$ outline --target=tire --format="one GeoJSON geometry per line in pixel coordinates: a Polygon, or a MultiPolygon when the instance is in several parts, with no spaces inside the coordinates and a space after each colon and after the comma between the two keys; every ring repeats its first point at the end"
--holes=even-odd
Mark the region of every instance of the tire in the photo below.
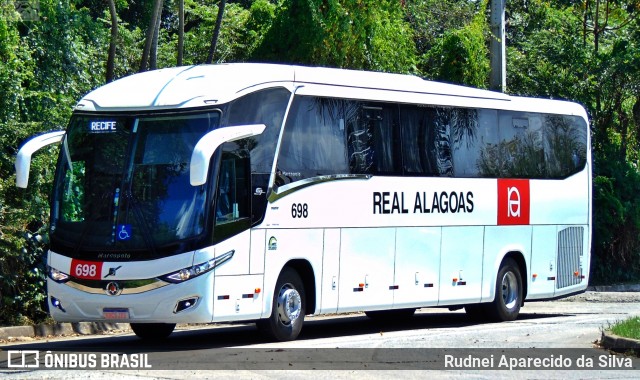
{"type": "Polygon", "coordinates": [[[406,309],[385,310],[375,311],[369,311],[365,312],[366,316],[376,321],[385,322],[403,321],[408,319],[412,317],[417,309],[411,308],[406,309]]]}
{"type": "Polygon", "coordinates": [[[306,306],[305,290],[301,280],[297,272],[291,268],[284,268],[277,280],[272,303],[272,309],[271,316],[267,319],[259,320],[257,323],[258,328],[269,338],[276,341],[288,341],[295,340],[298,336],[302,328],[305,316],[306,306]]]}
{"type": "Polygon", "coordinates": [[[149,341],[155,341],[162,340],[168,337],[173,331],[176,325],[175,324],[155,323],[131,323],[130,325],[134,333],[141,339],[149,341]]]}
{"type": "Polygon", "coordinates": [[[512,258],[505,258],[502,263],[497,277],[494,302],[485,305],[485,312],[489,318],[494,321],[513,321],[518,317],[523,298],[523,286],[521,274],[517,263],[512,258]]]}

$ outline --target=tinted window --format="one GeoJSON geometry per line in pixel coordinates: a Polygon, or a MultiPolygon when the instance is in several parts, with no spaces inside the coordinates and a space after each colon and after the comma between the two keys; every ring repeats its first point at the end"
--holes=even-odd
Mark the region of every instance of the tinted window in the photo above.
{"type": "Polygon", "coordinates": [[[497,145],[499,140],[497,125],[497,118],[498,112],[495,110],[478,109],[473,112],[472,122],[468,123],[467,128],[467,133],[462,134],[459,139],[455,144],[453,157],[454,165],[454,176],[459,177],[490,177],[493,175],[487,173],[487,169],[483,169],[483,163],[487,165],[493,170],[493,165],[497,162],[495,157],[486,154],[485,149],[497,145]]]}
{"type": "Polygon", "coordinates": [[[409,175],[503,178],[564,178],[581,170],[586,162],[587,127],[580,117],[482,109],[412,106],[401,106],[402,156],[404,172],[409,175]]]}
{"type": "Polygon", "coordinates": [[[282,87],[255,92],[233,101],[229,108],[227,125],[232,126],[252,124],[265,124],[267,129],[260,135],[247,139],[245,148],[249,150],[251,155],[251,167],[253,173],[270,173],[272,168],[277,143],[284,115],[291,93],[282,87]]]}
{"type": "Polygon", "coordinates": [[[551,115],[545,115],[543,118],[545,161],[548,176],[552,178],[562,178],[579,171],[586,165],[587,140],[587,127],[582,119],[578,117],[551,115]]]}
{"type": "Polygon", "coordinates": [[[401,173],[401,162],[399,136],[397,117],[397,106],[380,103],[369,103],[350,101],[347,108],[348,112],[346,116],[347,124],[347,143],[350,172],[354,174],[396,174],[401,173]]]}
{"type": "Polygon", "coordinates": [[[296,97],[292,105],[285,129],[279,155],[277,168],[279,185],[320,175],[339,174],[348,174],[345,141],[345,124],[344,117],[348,103],[340,99],[305,97],[296,97]]]}
{"type": "MultiPolygon", "coordinates": [[[[454,166],[452,154],[452,129],[464,124],[452,124],[452,121],[458,120],[454,109],[444,108],[409,106],[403,106],[401,110],[401,120],[403,141],[402,150],[405,173],[413,175],[446,176],[452,176],[454,166]]],[[[454,134],[459,132],[454,129],[454,134]]]]}

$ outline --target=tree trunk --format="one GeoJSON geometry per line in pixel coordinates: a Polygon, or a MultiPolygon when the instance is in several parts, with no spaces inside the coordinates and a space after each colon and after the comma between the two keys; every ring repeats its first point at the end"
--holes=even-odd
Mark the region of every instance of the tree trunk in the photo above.
{"type": "Polygon", "coordinates": [[[157,52],[159,35],[159,31],[161,23],[161,13],[162,7],[160,11],[156,20],[156,24],[152,43],[151,48],[149,60],[149,69],[154,71],[157,67],[157,52]]]}
{"type": "Polygon", "coordinates": [[[118,21],[116,8],[115,4],[115,0],[108,0],[109,9],[111,20],[111,32],[109,49],[107,61],[106,75],[105,79],[106,83],[112,82],[114,78],[115,64],[115,59],[117,42],[118,34],[118,21]]]}
{"type": "Polygon", "coordinates": [[[184,37],[184,0],[179,0],[178,3],[179,22],[178,31],[178,37],[177,66],[182,66],[183,64],[184,37]]]}
{"type": "Polygon", "coordinates": [[[226,5],[226,0],[220,0],[219,8],[216,22],[213,35],[209,52],[207,59],[205,63],[210,64],[212,63],[216,48],[223,17],[225,5],[226,5]]]}
{"type": "Polygon", "coordinates": [[[149,21],[148,29],[147,30],[145,40],[145,45],[144,47],[140,65],[140,72],[146,71],[152,44],[154,37],[156,29],[157,21],[160,17],[163,1],[161,0],[155,0],[153,11],[149,21]]]}

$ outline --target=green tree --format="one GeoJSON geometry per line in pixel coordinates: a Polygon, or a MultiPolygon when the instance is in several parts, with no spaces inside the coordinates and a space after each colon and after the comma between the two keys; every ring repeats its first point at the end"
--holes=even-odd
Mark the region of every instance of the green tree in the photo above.
{"type": "Polygon", "coordinates": [[[12,3],[2,2],[0,25],[0,144],[4,151],[0,158],[0,310],[0,324],[7,324],[41,320],[45,315],[44,274],[44,253],[46,249],[48,224],[48,199],[57,151],[55,147],[35,155],[32,165],[30,187],[26,190],[15,188],[15,171],[13,165],[17,149],[28,137],[48,130],[63,128],[78,97],[104,81],[106,52],[108,44],[108,30],[83,8],[78,9],[73,1],[40,0],[38,20],[23,20],[14,12],[12,3]]]}
{"type": "Polygon", "coordinates": [[[619,1],[587,0],[577,2],[533,0],[514,4],[509,9],[508,48],[508,88],[515,94],[575,100],[585,105],[592,119],[594,157],[593,218],[594,226],[592,268],[593,281],[600,283],[640,278],[640,199],[637,190],[640,185],[638,134],[640,130],[640,61],[639,30],[640,2],[636,0],[619,1]]]}
{"type": "Polygon", "coordinates": [[[251,59],[275,62],[328,66],[344,68],[399,72],[414,72],[417,59],[410,25],[404,19],[404,11],[399,2],[388,0],[379,1],[367,0],[284,0],[276,13],[275,19],[251,59]]]}
{"type": "Polygon", "coordinates": [[[451,39],[452,34],[457,32],[461,37],[466,38],[461,31],[469,26],[480,11],[478,2],[463,0],[407,0],[406,5],[406,16],[412,28],[418,56],[418,68],[421,74],[427,78],[454,81],[454,78],[445,78],[445,74],[441,74],[444,59],[442,50],[445,38],[451,39]]]}

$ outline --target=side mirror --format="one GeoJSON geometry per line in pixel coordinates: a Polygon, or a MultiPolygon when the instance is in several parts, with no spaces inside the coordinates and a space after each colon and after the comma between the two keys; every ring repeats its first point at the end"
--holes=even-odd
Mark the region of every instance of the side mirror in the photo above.
{"type": "Polygon", "coordinates": [[[221,145],[226,142],[234,141],[258,135],[264,132],[266,126],[263,124],[258,124],[254,125],[247,125],[221,128],[212,131],[203,136],[198,142],[195,147],[192,154],[190,168],[190,184],[193,186],[198,186],[206,183],[211,158],[216,149],[221,145]]]}
{"type": "Polygon", "coordinates": [[[22,188],[27,188],[32,154],[42,148],[49,145],[61,142],[66,131],[54,131],[56,132],[51,132],[38,136],[32,138],[21,147],[17,155],[15,163],[16,175],[16,186],[22,188]]]}

